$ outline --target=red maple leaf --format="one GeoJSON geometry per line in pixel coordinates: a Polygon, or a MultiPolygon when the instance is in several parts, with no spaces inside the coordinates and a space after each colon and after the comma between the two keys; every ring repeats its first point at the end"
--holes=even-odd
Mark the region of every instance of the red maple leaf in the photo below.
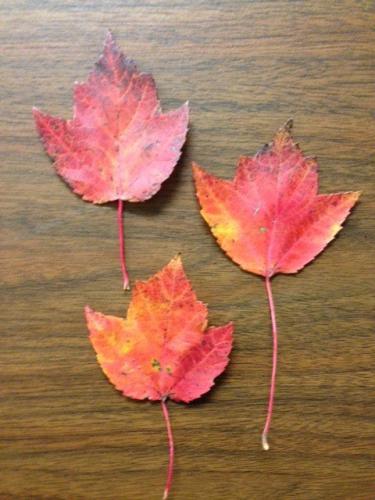
{"type": "Polygon", "coordinates": [[[188,103],[163,115],[152,76],[138,71],[134,62],[123,55],[109,32],[105,40],[104,52],[85,83],[75,83],[73,119],[67,120],[44,114],[37,109],[33,110],[36,125],[46,151],[54,160],[57,173],[67,182],[74,192],[87,201],[100,204],[118,200],[118,218],[121,262],[124,281],[124,288],[128,288],[129,281],[126,269],[123,236],[122,215],[124,201],[140,202],[150,198],[160,189],[161,183],[169,177],[179,159],[186,135],[188,122],[188,103]]]}
{"type": "Polygon", "coordinates": [[[213,386],[215,377],[222,373],[229,361],[228,356],[232,347],[233,324],[207,328],[207,308],[202,302],[198,301],[184,272],[180,258],[177,257],[158,273],[146,282],[137,282],[134,288],[126,319],[101,314],[86,307],[86,316],[91,342],[97,354],[97,360],[111,383],[126,396],[135,399],[148,399],[152,401],[160,401],[167,426],[170,450],[170,458],[164,498],[168,496],[172,480],[174,455],[173,439],[166,402],[168,398],[178,402],[188,403],[206,393],[213,386]]]}
{"type": "Polygon", "coordinates": [[[253,157],[242,157],[239,161],[234,181],[223,180],[207,173],[197,165],[193,166],[197,194],[201,207],[201,214],[209,225],[220,246],[234,262],[244,270],[264,276],[271,316],[273,335],[273,363],[267,419],[262,436],[263,449],[268,449],[267,436],[271,422],[275,385],[277,354],[277,327],[271,287],[271,278],[278,273],[296,273],[319,254],[334,237],[342,227],[343,222],[358,199],[360,192],[348,192],[324,195],[318,193],[317,162],[312,158],[305,157],[291,137],[291,120],[276,133],[272,144],[266,146],[253,157]]]}

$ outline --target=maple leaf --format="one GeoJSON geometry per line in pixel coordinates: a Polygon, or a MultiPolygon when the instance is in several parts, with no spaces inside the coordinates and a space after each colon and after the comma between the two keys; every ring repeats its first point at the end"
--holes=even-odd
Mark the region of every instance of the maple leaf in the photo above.
{"type": "Polygon", "coordinates": [[[265,277],[265,282],[271,316],[273,335],[273,363],[268,411],[265,427],[262,436],[263,449],[269,449],[267,438],[271,420],[275,387],[277,356],[277,326],[270,279],[277,273],[296,273],[319,254],[341,229],[344,221],[359,197],[360,192],[347,192],[331,194],[318,194],[318,182],[317,163],[314,158],[305,157],[291,136],[292,121],[290,121],[276,133],[272,143],[264,147],[253,157],[241,157],[233,181],[220,179],[206,172],[194,163],[193,168],[198,199],[201,206],[201,213],[221,247],[233,261],[245,270],[265,277]]]}
{"type": "Polygon", "coordinates": [[[172,480],[174,452],[173,439],[166,402],[168,398],[178,402],[188,403],[206,393],[213,386],[215,377],[222,373],[229,361],[228,356],[232,347],[233,325],[230,323],[224,326],[207,328],[207,307],[197,299],[183,270],[181,259],[178,257],[171,260],[169,264],[146,282],[137,282],[134,288],[126,319],[105,315],[86,307],[85,311],[91,342],[97,354],[97,359],[104,372],[112,384],[127,397],[142,400],[161,401],[163,412],[167,426],[170,448],[170,459],[167,482],[164,498],[168,496],[172,480]]]}
{"type": "Polygon", "coordinates": [[[85,83],[75,83],[73,118],[68,120],[48,115],[34,108],[33,112],[36,126],[48,155],[54,160],[57,173],[67,182],[74,192],[87,201],[100,204],[118,200],[118,217],[121,263],[124,281],[124,288],[128,288],[129,281],[126,269],[122,222],[124,201],[139,202],[149,199],[160,189],[161,185],[171,174],[180,156],[187,132],[188,118],[188,103],[163,115],[157,96],[155,83],[151,75],[139,72],[134,62],[122,54],[110,32],[107,33],[103,54],[85,83]]]}

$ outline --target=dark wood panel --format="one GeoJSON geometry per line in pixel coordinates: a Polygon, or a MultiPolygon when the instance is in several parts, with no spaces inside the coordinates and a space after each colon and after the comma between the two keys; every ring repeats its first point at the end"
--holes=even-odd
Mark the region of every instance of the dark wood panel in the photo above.
{"type": "Polygon", "coordinates": [[[0,338],[0,499],[159,499],[163,490],[167,461],[166,435],[159,405],[133,402],[121,397],[104,379],[88,341],[82,311],[86,303],[103,312],[119,315],[126,309],[130,296],[121,292],[114,206],[97,207],[81,201],[57,178],[36,136],[30,110],[34,104],[49,112],[70,117],[72,82],[83,79],[100,53],[106,29],[111,27],[121,47],[146,71],[153,72],[165,110],[191,100],[191,130],[179,167],[157,196],[145,204],[126,206],[125,225],[129,270],[133,280],[147,278],[178,252],[182,253],[186,269],[200,298],[210,305],[210,324],[235,321],[235,346],[230,367],[210,395],[189,406],[170,404],[176,443],[176,472],[173,499],[375,499],[374,462],[375,448],[373,275],[375,122],[375,5],[371,0],[314,1],[168,0],[140,1],[62,1],[0,1],[1,81],[0,85],[1,221],[2,332],[0,338]],[[316,261],[297,276],[279,276],[273,282],[280,329],[280,359],[276,404],[269,453],[262,452],[259,439],[265,415],[271,359],[271,345],[267,304],[261,280],[241,271],[222,254],[199,215],[192,184],[190,164],[193,159],[216,174],[230,178],[239,155],[255,153],[289,117],[294,117],[296,137],[307,153],[319,156],[321,191],[363,189],[363,196],[337,240],[316,261]]]}

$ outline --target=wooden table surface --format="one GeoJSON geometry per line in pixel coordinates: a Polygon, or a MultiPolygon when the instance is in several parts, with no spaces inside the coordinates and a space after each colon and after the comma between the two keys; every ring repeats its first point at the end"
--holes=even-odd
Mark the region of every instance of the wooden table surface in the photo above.
{"type": "Polygon", "coordinates": [[[178,169],[153,199],[143,204],[125,206],[125,228],[129,270],[133,281],[153,275],[178,252],[182,252],[185,268],[200,299],[209,304],[211,325],[235,321],[235,345],[230,366],[210,395],[189,406],[170,403],[177,455],[172,499],[260,499],[375,499],[375,344],[372,311],[374,292],[374,264],[375,60],[375,3],[370,0],[315,1],[167,0],[100,1],[96,0],[0,0],[1,86],[1,275],[2,279],[0,355],[0,499],[74,499],[152,500],[161,499],[167,464],[167,441],[160,405],[126,400],[105,380],[89,343],[82,311],[85,304],[109,314],[124,315],[131,294],[121,292],[115,207],[84,203],[57,177],[37,137],[31,115],[32,105],[67,118],[71,116],[72,82],[84,79],[99,55],[107,28],[111,28],[123,50],[134,58],[142,70],[154,73],[164,110],[191,100],[191,130],[178,169]],[[280,350],[276,402],[269,452],[261,451],[260,436],[265,416],[271,361],[270,323],[262,280],[241,270],[222,254],[198,213],[191,176],[192,159],[221,176],[231,178],[238,156],[256,152],[290,116],[295,120],[295,136],[307,154],[318,155],[321,191],[363,190],[363,196],[338,238],[316,261],[296,276],[279,276],[273,281],[280,333],[280,350]]]}

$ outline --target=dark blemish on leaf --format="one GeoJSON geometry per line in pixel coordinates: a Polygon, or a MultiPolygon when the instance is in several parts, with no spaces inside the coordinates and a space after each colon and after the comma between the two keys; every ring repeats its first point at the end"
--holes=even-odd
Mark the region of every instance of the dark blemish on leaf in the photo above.
{"type": "Polygon", "coordinates": [[[262,148],[260,148],[256,154],[257,155],[255,156],[264,154],[266,153],[271,149],[271,145],[269,143],[265,143],[267,144],[264,144],[262,148]]]}
{"type": "Polygon", "coordinates": [[[160,363],[157,359],[153,358],[151,361],[151,365],[153,369],[160,372],[162,369],[160,363]]]}

